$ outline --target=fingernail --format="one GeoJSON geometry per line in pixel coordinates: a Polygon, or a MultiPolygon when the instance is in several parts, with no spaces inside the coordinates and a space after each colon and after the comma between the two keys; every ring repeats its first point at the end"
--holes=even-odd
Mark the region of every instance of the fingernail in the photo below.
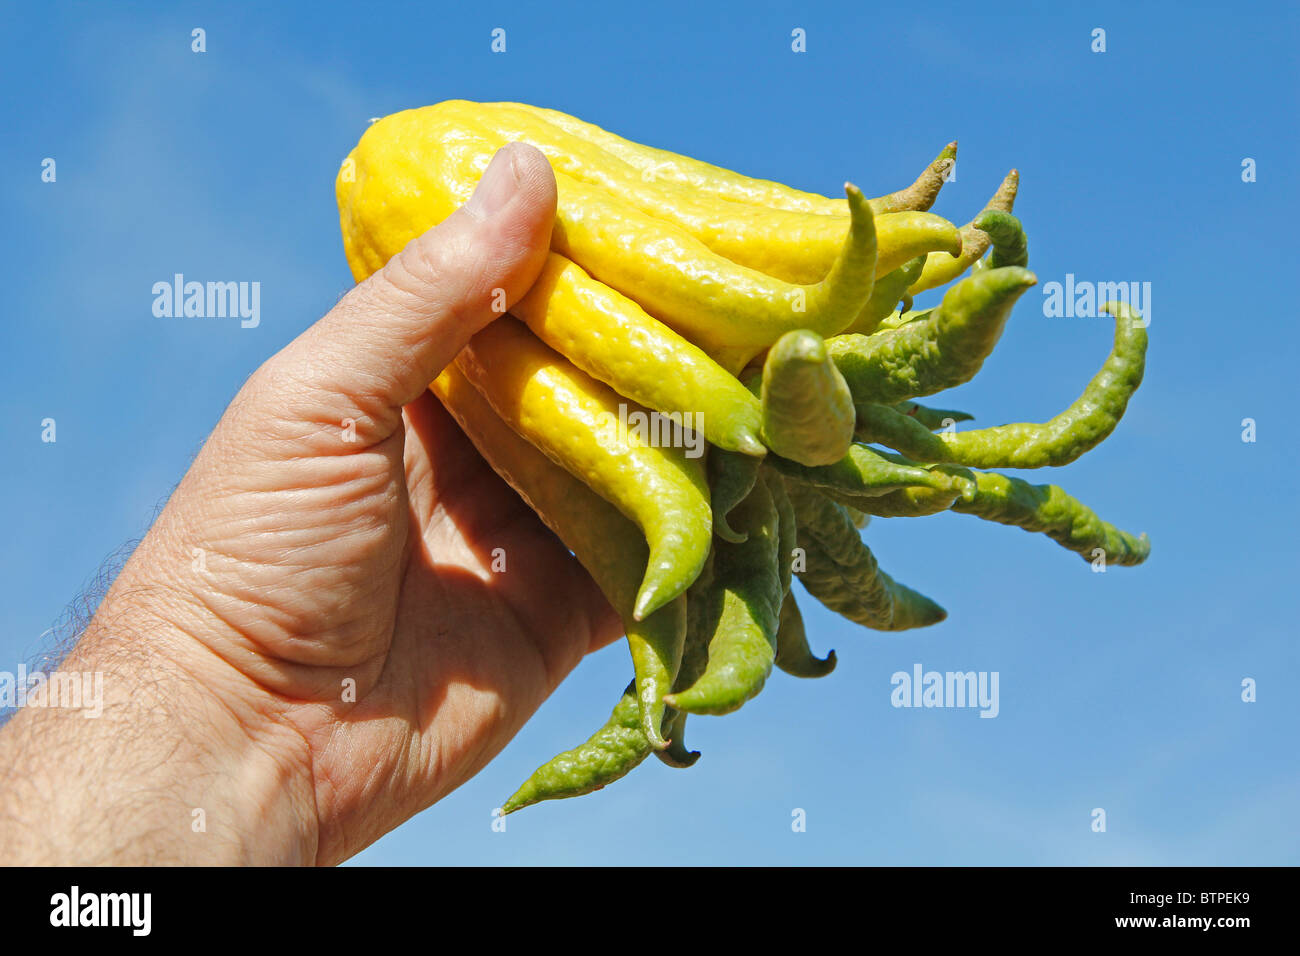
{"type": "Polygon", "coordinates": [[[490,218],[503,209],[517,188],[517,182],[513,144],[508,144],[495,153],[470,199],[463,208],[476,219],[483,220],[490,218]]]}

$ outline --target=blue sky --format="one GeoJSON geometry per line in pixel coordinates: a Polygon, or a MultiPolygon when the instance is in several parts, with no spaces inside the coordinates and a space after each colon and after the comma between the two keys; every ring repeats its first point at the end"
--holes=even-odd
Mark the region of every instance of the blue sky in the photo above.
{"type": "MultiPolygon", "coordinates": [[[[943,625],[897,636],[863,631],[803,601],[814,648],[838,650],[839,670],[818,683],[775,675],[763,695],[727,719],[696,718],[689,739],[705,756],[686,773],[650,762],[602,793],[524,810],[494,833],[490,813],[538,763],[584,738],[604,718],[630,670],[621,644],[588,658],[500,757],[474,780],[356,858],[361,863],[1252,864],[1300,862],[1295,546],[1300,506],[1292,485],[1297,334],[1293,308],[1299,18],[1294,5],[1093,4],[1087,12],[1030,4],[972,10],[968,4],[604,5],[598,17],[558,4],[364,4],[364,15],[329,14],[315,4],[52,4],[4,5],[0,252],[8,300],[0,331],[6,532],[0,540],[0,671],[39,655],[51,626],[111,553],[144,531],[245,376],[321,314],[350,286],[331,187],[338,165],[372,117],[449,98],[521,100],[565,110],[631,138],[832,195],[847,177],[874,195],[902,186],[951,138],[960,140],[959,169],[935,210],[964,223],[1013,165],[1022,175],[1018,206],[1040,283],[1077,279],[1152,283],[1148,377],[1116,434],[1089,456],[1049,477],[1119,525],[1151,534],[1154,554],[1144,567],[1099,573],[1044,538],[958,515],[873,522],[867,538],[890,573],[938,599],[951,613],[943,625]],[[261,282],[261,324],[155,318],[150,287],[180,271],[191,278],[261,282]],[[926,669],[999,672],[1000,714],[892,708],[890,675],[920,662],[926,669]],[[207,30],[207,53],[190,52],[191,28],[207,30]],[[492,28],[506,29],[507,52],[489,52],[492,28]],[[1240,701],[1242,679],[1257,680],[1258,702],[1240,701]],[[790,51],[793,28],[807,30],[807,53],[790,51]],[[44,418],[57,420],[57,443],[40,441],[44,418]],[[41,182],[43,158],[57,160],[57,182],[41,182]],[[1107,810],[1106,833],[1089,828],[1094,807],[1107,810]],[[1090,52],[1095,27],[1106,29],[1106,53],[1090,52]],[[807,811],[807,832],[791,832],[793,809],[807,811]],[[1257,442],[1242,442],[1242,419],[1257,421],[1257,442]],[[1241,181],[1245,157],[1257,161],[1257,182],[1241,181]]],[[[1001,344],[977,379],[935,402],[975,412],[979,424],[1046,419],[1072,400],[1108,352],[1107,318],[1046,318],[1037,288],[1018,305],[1001,344]]]]}

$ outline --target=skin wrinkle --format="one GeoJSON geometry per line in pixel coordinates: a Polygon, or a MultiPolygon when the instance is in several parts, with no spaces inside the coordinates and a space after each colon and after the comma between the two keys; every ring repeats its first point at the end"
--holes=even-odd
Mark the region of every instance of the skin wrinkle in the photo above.
{"type": "Polygon", "coordinates": [[[245,467],[250,476],[244,481],[232,478],[215,483],[211,493],[220,496],[253,498],[272,495],[289,497],[293,503],[307,503],[312,492],[347,500],[361,490],[368,496],[377,493],[399,495],[399,484],[393,470],[396,448],[384,452],[362,451],[350,459],[328,457],[310,462],[254,462],[245,467]],[[363,489],[359,487],[364,482],[377,482],[380,487],[363,489]]]}
{"type": "MultiPolygon", "coordinates": [[[[370,450],[392,437],[400,418],[392,413],[385,402],[357,397],[350,393],[345,400],[325,392],[300,372],[275,372],[274,380],[268,383],[258,382],[255,388],[274,400],[275,413],[254,423],[246,415],[234,420],[244,440],[259,443],[267,438],[303,448],[296,457],[305,460],[314,460],[327,452],[345,458],[370,450]],[[354,443],[343,440],[343,420],[353,418],[357,439],[354,443]]],[[[386,387],[386,380],[372,377],[354,390],[359,396],[364,391],[386,387]]],[[[277,450],[275,457],[268,459],[278,463],[285,461],[284,452],[277,450]]]]}
{"type": "MultiPolygon", "coordinates": [[[[349,493],[353,491],[355,482],[380,480],[384,493],[397,488],[390,475],[382,472],[391,470],[388,466],[391,456],[381,453],[380,460],[386,465],[382,471],[365,461],[356,462],[345,459],[332,459],[338,466],[334,471],[356,472],[357,476],[352,479],[340,478],[330,481],[330,470],[313,482],[323,493],[333,495],[340,503],[328,510],[313,508],[315,512],[334,516],[342,524],[355,524],[358,518],[338,509],[342,502],[349,499],[349,493]]],[[[323,525],[319,523],[309,531],[303,531],[310,538],[334,539],[335,544],[344,543],[339,538],[358,537],[363,539],[379,534],[375,541],[384,550],[384,537],[392,525],[391,512],[402,504],[400,492],[386,505],[375,499],[373,489],[369,496],[373,506],[379,504],[379,511],[371,528],[359,527],[353,535],[345,535],[335,531],[327,524],[323,525]]],[[[282,566],[286,563],[281,559],[268,561],[268,554],[259,553],[248,562],[256,567],[267,564],[282,566]]],[[[310,540],[294,548],[292,553],[308,554],[316,542],[310,540]]],[[[250,543],[250,535],[257,536],[259,532],[244,531],[235,538],[246,546],[250,543]]],[[[284,625],[287,631],[297,630],[310,632],[314,629],[304,622],[296,625],[284,625]]],[[[248,515],[249,509],[239,508],[237,502],[225,502],[235,514],[248,515]]],[[[280,520],[278,514],[273,513],[261,515],[262,519],[280,520]]],[[[219,544],[209,540],[206,544],[214,550],[219,550],[219,544]]],[[[222,615],[233,628],[240,630],[226,615],[222,615]]],[[[258,494],[260,490],[252,492],[242,491],[237,495],[258,494]]],[[[267,529],[263,534],[274,535],[277,529],[267,529]]],[[[292,496],[296,490],[291,482],[289,489],[292,496]]],[[[273,498],[280,492],[267,491],[273,498]]],[[[359,499],[364,501],[367,496],[362,494],[359,499]]],[[[365,549],[357,552],[364,557],[365,549]]],[[[311,487],[300,484],[300,488],[311,487]]],[[[210,572],[216,569],[209,567],[210,572]]]]}
{"type": "MultiPolygon", "coordinates": [[[[329,629],[311,627],[305,624],[295,627],[271,621],[266,626],[282,633],[277,642],[258,635],[259,628],[232,620],[233,611],[204,602],[213,617],[225,625],[229,632],[222,643],[232,643],[235,651],[254,653],[272,665],[285,665],[289,667],[321,667],[331,661],[333,669],[362,667],[373,662],[377,655],[373,649],[368,647],[370,635],[363,633],[341,640],[339,635],[348,629],[341,625],[361,623],[357,619],[332,625],[329,629]],[[303,648],[303,652],[295,654],[289,652],[295,648],[303,648]],[[347,651],[358,650],[357,657],[349,656],[347,651]]],[[[287,617],[287,613],[260,603],[244,601],[243,609],[287,617]]],[[[265,685],[269,690],[285,694],[284,686],[265,685]]],[[[234,657],[243,655],[220,653],[223,658],[234,665],[234,657]]],[[[293,683],[286,674],[283,683],[293,683]]]]}
{"type": "MultiPolygon", "coordinates": [[[[214,606],[211,599],[212,587],[197,588],[193,596],[199,600],[203,606],[236,635],[240,637],[248,637],[245,633],[214,606]]],[[[266,647],[264,641],[257,641],[250,638],[251,644],[266,653],[270,653],[270,649],[266,647]]],[[[309,630],[317,630],[317,628],[309,628],[307,623],[303,622],[295,626],[309,630]]],[[[339,649],[337,644],[331,642],[330,647],[335,653],[339,649]]],[[[234,594],[226,594],[226,597],[237,598],[234,594]]],[[[286,627],[286,632],[292,632],[293,627],[286,627]]],[[[357,662],[350,662],[347,666],[355,666],[357,662]]],[[[265,595],[265,588],[261,589],[265,595]]]]}
{"type": "Polygon", "coordinates": [[[389,483],[370,493],[380,499],[372,504],[360,498],[351,499],[346,496],[309,495],[303,491],[290,493],[296,507],[308,511],[308,502],[317,497],[325,499],[316,503],[315,507],[330,507],[338,510],[338,516],[313,529],[298,529],[297,537],[302,540],[301,544],[280,540],[284,535],[294,533],[279,515],[267,515],[255,523],[237,514],[236,508],[258,507],[261,494],[254,492],[241,492],[229,498],[231,528],[227,532],[219,525],[213,529],[208,540],[209,550],[219,549],[224,535],[229,535],[245,546],[255,545],[258,538],[265,538],[281,555],[259,554],[257,559],[275,566],[294,566],[286,557],[315,545],[322,539],[345,543],[344,539],[351,539],[360,544],[377,535],[386,535],[392,520],[385,512],[393,512],[405,503],[400,492],[389,483]]]}
{"type": "MultiPolygon", "coordinates": [[[[307,616],[296,619],[293,611],[287,607],[274,608],[266,606],[266,599],[275,596],[264,587],[257,590],[263,595],[261,600],[243,597],[231,591],[217,592],[227,599],[238,602],[245,610],[256,609],[273,616],[267,625],[279,632],[277,640],[271,639],[271,631],[259,638],[256,633],[232,618],[233,610],[225,610],[213,596],[214,588],[210,586],[196,589],[195,595],[209,612],[229,630],[227,638],[276,662],[296,664],[319,663],[290,656],[283,651],[285,642],[320,642],[323,646],[319,654],[337,655],[358,643],[358,640],[340,640],[339,636],[347,625],[356,623],[360,618],[338,617],[338,610],[331,612],[334,619],[329,629],[307,616]]],[[[342,662],[344,666],[359,666],[369,661],[373,654],[342,662]]],[[[290,579],[278,588],[291,595],[301,590],[290,579]]],[[[310,612],[318,617],[331,611],[310,612]]]]}

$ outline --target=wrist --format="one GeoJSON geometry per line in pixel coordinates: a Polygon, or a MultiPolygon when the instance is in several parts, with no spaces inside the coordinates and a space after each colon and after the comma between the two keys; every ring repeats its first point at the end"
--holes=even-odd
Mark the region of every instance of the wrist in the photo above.
{"type": "Polygon", "coordinates": [[[0,814],[0,843],[9,861],[36,864],[159,864],[311,863],[315,860],[317,825],[308,745],[289,723],[281,720],[278,704],[184,626],[183,603],[120,579],[59,672],[85,688],[97,689],[86,707],[69,708],[52,693],[22,709],[0,735],[0,766],[4,766],[4,812],[0,814]]]}

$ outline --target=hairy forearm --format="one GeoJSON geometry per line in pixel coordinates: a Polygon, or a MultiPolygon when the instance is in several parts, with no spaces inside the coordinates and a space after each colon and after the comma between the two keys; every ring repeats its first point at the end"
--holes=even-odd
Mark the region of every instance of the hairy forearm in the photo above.
{"type": "Polygon", "coordinates": [[[245,678],[178,626],[174,605],[165,595],[138,585],[147,556],[136,554],[60,671],[85,678],[83,687],[102,687],[102,709],[83,700],[81,707],[56,706],[50,695],[23,708],[0,733],[0,861],[8,864],[139,864],[312,863],[315,858],[316,818],[305,742],[290,728],[267,713],[245,678]]]}

